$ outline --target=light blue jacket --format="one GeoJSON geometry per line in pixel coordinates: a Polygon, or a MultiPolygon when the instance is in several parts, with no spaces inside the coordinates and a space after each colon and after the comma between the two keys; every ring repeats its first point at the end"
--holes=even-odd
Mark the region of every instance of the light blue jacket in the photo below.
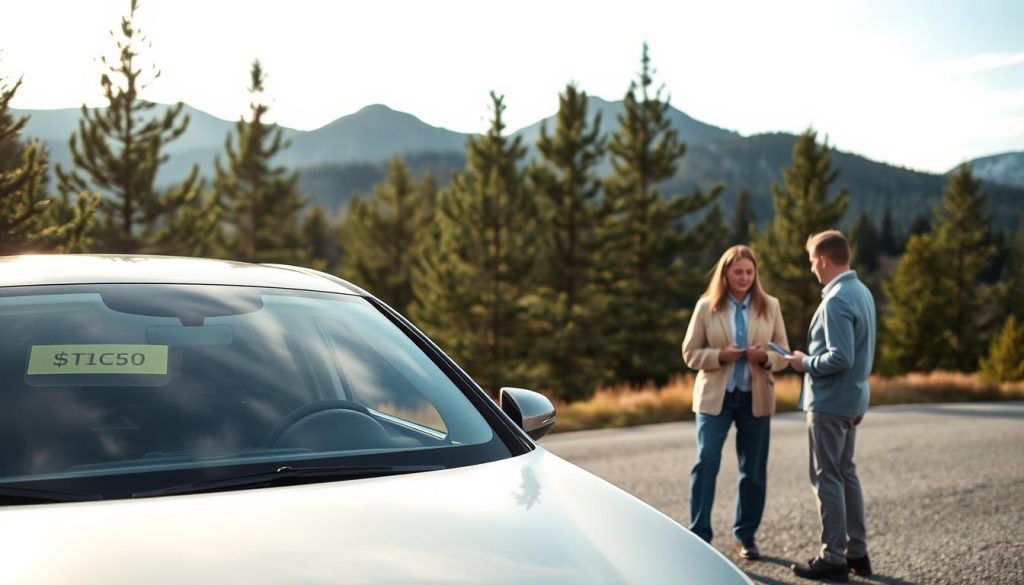
{"type": "Polygon", "coordinates": [[[822,292],[823,299],[813,317],[808,330],[807,356],[802,361],[805,372],[800,401],[801,410],[824,412],[853,418],[864,414],[868,408],[869,396],[868,377],[872,369],[876,337],[876,311],[873,295],[852,270],[842,274],[825,286],[822,292]]]}

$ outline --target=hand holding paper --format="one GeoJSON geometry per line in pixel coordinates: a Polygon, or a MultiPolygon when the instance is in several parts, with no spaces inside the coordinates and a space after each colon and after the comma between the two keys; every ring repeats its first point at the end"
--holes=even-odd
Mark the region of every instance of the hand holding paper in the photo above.
{"type": "Polygon", "coordinates": [[[779,345],[773,341],[768,341],[769,346],[778,353],[784,357],[788,357],[789,352],[779,345]]]}

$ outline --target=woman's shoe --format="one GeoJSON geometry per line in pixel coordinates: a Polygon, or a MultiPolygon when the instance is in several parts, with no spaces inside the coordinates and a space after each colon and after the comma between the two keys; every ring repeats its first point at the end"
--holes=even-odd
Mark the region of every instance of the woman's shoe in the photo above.
{"type": "Polygon", "coordinates": [[[737,542],[738,553],[742,558],[750,560],[759,560],[761,557],[758,547],[754,538],[750,537],[737,542]]]}

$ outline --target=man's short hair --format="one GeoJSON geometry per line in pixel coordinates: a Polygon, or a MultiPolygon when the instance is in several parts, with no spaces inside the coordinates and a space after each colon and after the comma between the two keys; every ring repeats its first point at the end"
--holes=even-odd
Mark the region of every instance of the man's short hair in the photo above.
{"type": "Polygon", "coordinates": [[[850,249],[849,244],[845,236],[838,230],[833,229],[814,234],[809,237],[806,244],[806,250],[813,255],[821,257],[822,256],[828,257],[833,263],[841,265],[849,264],[850,260],[850,249]]]}

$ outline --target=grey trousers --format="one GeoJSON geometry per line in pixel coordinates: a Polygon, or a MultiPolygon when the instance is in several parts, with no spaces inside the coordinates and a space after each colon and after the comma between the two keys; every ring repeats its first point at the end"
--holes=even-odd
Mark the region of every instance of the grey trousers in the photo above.
{"type": "Polygon", "coordinates": [[[866,530],[863,496],[853,459],[858,419],[809,410],[806,415],[809,435],[810,459],[810,480],[817,499],[822,531],[820,557],[828,563],[846,564],[846,557],[857,558],[867,555],[866,530]]]}

